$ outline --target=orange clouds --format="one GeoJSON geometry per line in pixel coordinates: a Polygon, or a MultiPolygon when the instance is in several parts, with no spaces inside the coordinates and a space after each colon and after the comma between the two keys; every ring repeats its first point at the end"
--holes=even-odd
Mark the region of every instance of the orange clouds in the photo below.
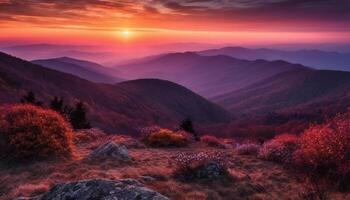
{"type": "Polygon", "coordinates": [[[345,41],[350,40],[343,35],[350,32],[350,2],[346,0],[335,0],[331,1],[319,0],[310,1],[304,0],[253,0],[249,1],[241,0],[232,1],[226,0],[122,0],[118,1],[110,0],[62,0],[58,1],[48,0],[0,0],[0,28],[2,32],[0,38],[18,37],[23,38],[44,38],[52,40],[62,40],[92,42],[123,42],[123,38],[114,33],[126,28],[133,29],[134,37],[128,42],[157,42],[161,40],[171,42],[182,41],[223,43],[242,42],[240,43],[288,42],[345,41]]]}

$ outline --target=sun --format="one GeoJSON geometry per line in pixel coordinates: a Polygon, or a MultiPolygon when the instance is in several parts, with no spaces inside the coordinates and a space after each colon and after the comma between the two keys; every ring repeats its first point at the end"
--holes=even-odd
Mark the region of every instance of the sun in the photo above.
{"type": "Polygon", "coordinates": [[[129,39],[131,37],[132,33],[130,30],[126,29],[127,30],[122,30],[120,33],[122,38],[127,39],[129,39]]]}

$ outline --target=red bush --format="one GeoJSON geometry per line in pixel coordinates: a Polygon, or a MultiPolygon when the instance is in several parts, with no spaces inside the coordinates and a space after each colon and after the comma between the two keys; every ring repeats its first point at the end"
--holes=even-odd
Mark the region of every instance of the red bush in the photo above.
{"type": "Polygon", "coordinates": [[[238,154],[241,155],[257,155],[259,151],[260,147],[261,146],[253,143],[245,143],[247,144],[243,144],[237,145],[235,149],[238,154]]]}
{"type": "Polygon", "coordinates": [[[268,141],[264,143],[259,152],[259,157],[268,160],[283,163],[287,163],[291,164],[293,160],[293,155],[296,150],[297,150],[298,146],[298,137],[294,135],[287,134],[283,134],[283,135],[276,136],[275,138],[268,141]]]}
{"type": "Polygon", "coordinates": [[[73,138],[75,144],[89,143],[90,142],[95,141],[106,136],[106,134],[101,130],[97,128],[92,128],[90,129],[83,129],[76,132],[75,132],[74,136],[74,140],[73,138]]]}
{"type": "Polygon", "coordinates": [[[336,174],[342,176],[349,175],[350,171],[350,114],[340,115],[320,125],[315,125],[306,130],[300,137],[300,148],[295,154],[295,163],[304,169],[312,170],[312,171],[323,174],[336,174]]]}
{"type": "Polygon", "coordinates": [[[210,135],[205,135],[201,137],[200,140],[202,142],[208,145],[209,146],[219,147],[223,146],[223,144],[217,137],[210,135]]]}
{"type": "Polygon", "coordinates": [[[9,160],[26,160],[43,159],[55,157],[67,157],[71,156],[72,150],[72,131],[68,123],[57,113],[53,111],[44,109],[30,105],[15,105],[1,108],[0,121],[0,156],[4,157],[9,160]]]}
{"type": "Polygon", "coordinates": [[[143,141],[147,144],[151,146],[158,147],[180,147],[188,145],[190,141],[188,136],[186,135],[182,132],[175,132],[168,129],[158,129],[156,130],[151,132],[145,135],[144,136],[143,141]]]}
{"type": "Polygon", "coordinates": [[[228,176],[229,174],[227,170],[227,165],[224,153],[218,152],[201,152],[199,153],[181,153],[177,155],[175,159],[177,166],[174,172],[174,177],[183,181],[189,181],[197,179],[213,179],[221,177],[225,175],[228,176]]]}

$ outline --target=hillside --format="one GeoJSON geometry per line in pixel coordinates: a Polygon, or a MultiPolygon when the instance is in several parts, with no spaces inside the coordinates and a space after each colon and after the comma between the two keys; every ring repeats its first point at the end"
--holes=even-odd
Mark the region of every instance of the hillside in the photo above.
{"type": "Polygon", "coordinates": [[[115,83],[120,82],[124,79],[117,77],[118,72],[112,69],[109,69],[96,63],[91,62],[82,60],[75,59],[67,57],[60,57],[62,58],[57,58],[41,60],[35,60],[31,61],[31,62],[48,68],[67,73],[98,83],[115,83]]]}
{"type": "MultiPolygon", "coordinates": [[[[212,99],[214,101],[233,112],[237,114],[240,113],[265,113],[273,111],[290,109],[295,110],[307,110],[311,109],[315,111],[322,110],[330,108],[334,110],[349,104],[347,100],[349,100],[350,82],[350,73],[346,72],[325,70],[297,70],[295,71],[282,73],[239,90],[216,97],[212,99]]],[[[339,110],[340,113],[345,110],[339,110]]]]}
{"type": "Polygon", "coordinates": [[[217,55],[219,56],[201,56],[195,53],[188,52],[186,53],[176,53],[168,54],[143,62],[129,64],[115,67],[126,77],[131,78],[157,78],[169,80],[178,83],[187,87],[199,94],[208,98],[224,94],[236,90],[285,71],[299,69],[309,69],[301,65],[296,65],[281,61],[268,62],[263,60],[249,61],[237,59],[227,56],[217,55]]]}
{"type": "Polygon", "coordinates": [[[329,52],[317,50],[309,50],[287,51],[262,48],[264,49],[251,49],[239,47],[226,47],[219,49],[213,49],[197,52],[201,55],[210,56],[220,55],[224,55],[231,56],[236,58],[248,60],[252,60],[263,59],[271,61],[276,60],[284,60],[288,62],[294,63],[298,63],[319,69],[326,69],[337,70],[350,71],[350,53],[329,52]]]}
{"type": "Polygon", "coordinates": [[[167,81],[157,80],[139,80],[126,82],[114,85],[104,84],[97,84],[68,74],[45,68],[40,66],[8,55],[0,52],[0,103],[13,103],[18,102],[20,97],[30,90],[37,94],[38,98],[46,102],[55,96],[63,97],[66,102],[72,103],[78,100],[85,102],[89,109],[89,119],[91,119],[93,125],[112,133],[121,132],[132,134],[137,133],[138,128],[150,125],[158,124],[164,126],[173,126],[178,124],[182,120],[187,117],[191,117],[198,125],[205,125],[213,123],[224,122],[229,119],[227,112],[221,108],[179,85],[167,81]]]}

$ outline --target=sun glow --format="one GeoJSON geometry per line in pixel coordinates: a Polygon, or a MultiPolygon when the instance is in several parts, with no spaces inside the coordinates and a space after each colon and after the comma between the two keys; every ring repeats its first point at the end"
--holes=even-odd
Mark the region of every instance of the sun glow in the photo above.
{"type": "Polygon", "coordinates": [[[131,37],[132,33],[130,30],[126,29],[127,30],[122,30],[120,33],[121,37],[124,39],[129,39],[131,37]]]}

